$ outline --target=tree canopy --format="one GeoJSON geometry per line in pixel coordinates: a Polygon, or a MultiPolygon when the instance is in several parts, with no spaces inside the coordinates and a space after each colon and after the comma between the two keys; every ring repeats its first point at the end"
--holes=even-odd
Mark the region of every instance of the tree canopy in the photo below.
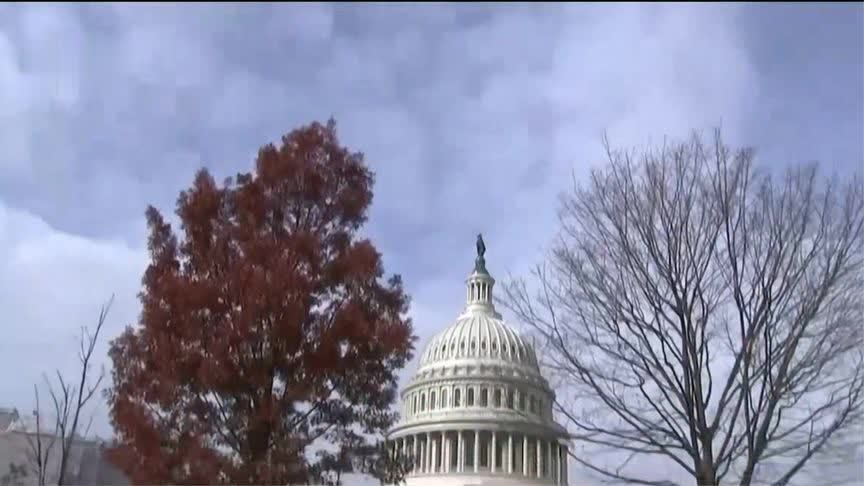
{"type": "Polygon", "coordinates": [[[154,206],[147,209],[150,263],[143,276],[140,320],[111,343],[112,385],[107,393],[112,421],[119,438],[109,457],[136,483],[212,484],[217,483],[290,484],[322,479],[334,463],[350,469],[353,451],[363,451],[355,464],[375,463],[368,457],[377,437],[396,419],[390,407],[396,398],[397,372],[412,356],[414,338],[410,320],[406,317],[409,301],[398,275],[386,279],[381,256],[372,242],[359,236],[372,200],[373,175],[360,155],[340,145],[332,119],[327,124],[313,123],[284,135],[280,146],[267,145],[260,149],[253,172],[240,174],[218,185],[207,170],[199,170],[191,187],[181,192],[175,206],[181,229],[177,233],[154,206]]]}

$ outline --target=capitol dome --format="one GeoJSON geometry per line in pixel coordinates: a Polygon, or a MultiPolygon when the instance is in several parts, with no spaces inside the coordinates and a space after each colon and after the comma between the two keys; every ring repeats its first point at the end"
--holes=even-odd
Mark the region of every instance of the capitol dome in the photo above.
{"type": "Polygon", "coordinates": [[[554,392],[541,374],[533,344],[505,324],[493,305],[493,289],[495,281],[486,269],[482,237],[478,237],[478,253],[474,269],[466,280],[466,306],[454,323],[433,337],[421,353],[417,371],[401,393],[402,419],[388,434],[394,453],[408,458],[413,467],[406,479],[406,486],[565,485],[567,476],[567,432],[553,420],[554,392]]]}

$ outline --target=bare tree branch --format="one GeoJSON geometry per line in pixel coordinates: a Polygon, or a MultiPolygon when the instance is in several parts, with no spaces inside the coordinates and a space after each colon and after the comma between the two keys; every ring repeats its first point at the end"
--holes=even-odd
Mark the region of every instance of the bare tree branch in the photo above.
{"type": "MultiPolygon", "coordinates": [[[[41,409],[38,387],[34,385],[36,407],[34,414],[36,421],[36,429],[34,434],[28,436],[28,461],[36,473],[39,486],[44,486],[56,474],[56,483],[61,486],[69,480],[68,473],[69,461],[74,442],[81,438],[80,430],[82,414],[100,386],[104,376],[104,369],[100,369],[95,379],[92,378],[92,366],[93,354],[101,332],[113,301],[113,294],[108,302],[102,307],[93,333],[85,326],[80,329],[78,357],[80,368],[77,384],[69,383],[58,368],[55,372],[55,380],[53,384],[47,375],[42,375],[50,397],[54,415],[54,425],[52,433],[46,433],[43,427],[43,415],[41,409]],[[51,471],[49,459],[58,439],[60,443],[59,459],[56,472],[51,471]]],[[[92,418],[91,414],[84,431],[84,435],[88,434],[92,418]]]]}
{"type": "Polygon", "coordinates": [[[34,388],[35,408],[33,414],[35,421],[35,429],[34,434],[27,434],[28,449],[27,454],[27,460],[33,471],[36,475],[38,486],[44,486],[46,485],[49,460],[56,441],[56,434],[51,434],[46,437],[43,426],[40,400],[38,386],[34,384],[34,388]]]}
{"type": "Polygon", "coordinates": [[[841,435],[860,425],[864,390],[862,362],[864,200],[859,176],[843,184],[820,179],[816,166],[797,167],[777,179],[754,168],[752,149],[734,151],[723,144],[718,130],[711,145],[697,135],[684,143],[662,145],[639,154],[612,150],[604,139],[609,164],[591,173],[589,182],[561,198],[561,235],[546,264],[537,267],[530,282],[515,279],[506,289],[505,304],[545,342],[544,365],[565,385],[556,407],[574,429],[574,437],[587,445],[621,451],[624,467],[616,468],[596,462],[593,454],[577,459],[587,467],[615,481],[648,484],[664,482],[623,471],[633,456],[659,456],[674,462],[702,486],[727,481],[745,485],[768,481],[785,485],[814,459],[824,455],[841,435]]]}

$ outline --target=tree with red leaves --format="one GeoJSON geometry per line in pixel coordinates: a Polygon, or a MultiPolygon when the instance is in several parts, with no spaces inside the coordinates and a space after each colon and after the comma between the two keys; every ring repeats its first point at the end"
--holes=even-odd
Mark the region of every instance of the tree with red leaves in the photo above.
{"type": "Polygon", "coordinates": [[[333,120],[324,125],[315,122],[283,136],[281,148],[269,145],[260,149],[253,174],[239,174],[219,187],[205,169],[198,172],[191,188],[180,193],[176,210],[181,222],[182,240],[154,207],[147,208],[150,262],[143,277],[141,321],[112,342],[113,384],[107,394],[117,440],[108,457],[136,483],[209,484],[290,484],[327,480],[328,465],[339,464],[342,473],[352,469],[351,453],[359,450],[357,463],[369,463],[370,445],[395,421],[391,407],[396,397],[396,371],[410,359],[415,339],[407,313],[408,299],[397,275],[385,281],[381,258],[371,242],[358,236],[372,198],[373,176],[360,155],[339,145],[333,120]]]}

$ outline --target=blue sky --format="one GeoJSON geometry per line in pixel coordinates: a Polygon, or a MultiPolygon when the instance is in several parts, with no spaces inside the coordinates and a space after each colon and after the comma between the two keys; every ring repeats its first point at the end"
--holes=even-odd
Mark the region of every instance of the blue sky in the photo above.
{"type": "MultiPolygon", "coordinates": [[[[105,338],[111,338],[136,319],[139,282],[146,260],[143,211],[149,203],[171,214],[178,191],[189,185],[195,170],[204,164],[219,178],[250,169],[258,147],[303,123],[335,116],[343,143],[363,153],[378,177],[368,232],[383,252],[387,271],[402,274],[413,299],[412,315],[422,342],[452,321],[462,308],[462,280],[470,269],[476,232],[485,233],[489,269],[502,281],[540,261],[556,230],[557,195],[603,161],[601,138],[606,131],[613,145],[631,147],[721,125],[730,143],[756,146],[761,163],[771,167],[816,160],[841,176],[864,164],[864,7],[852,4],[678,4],[656,5],[544,4],[303,5],[0,4],[0,269],[0,406],[31,407],[32,385],[43,371],[74,368],[76,330],[94,320],[101,304],[113,292],[117,296],[105,338]]],[[[103,407],[97,410],[96,429],[108,434],[103,407]]]]}

